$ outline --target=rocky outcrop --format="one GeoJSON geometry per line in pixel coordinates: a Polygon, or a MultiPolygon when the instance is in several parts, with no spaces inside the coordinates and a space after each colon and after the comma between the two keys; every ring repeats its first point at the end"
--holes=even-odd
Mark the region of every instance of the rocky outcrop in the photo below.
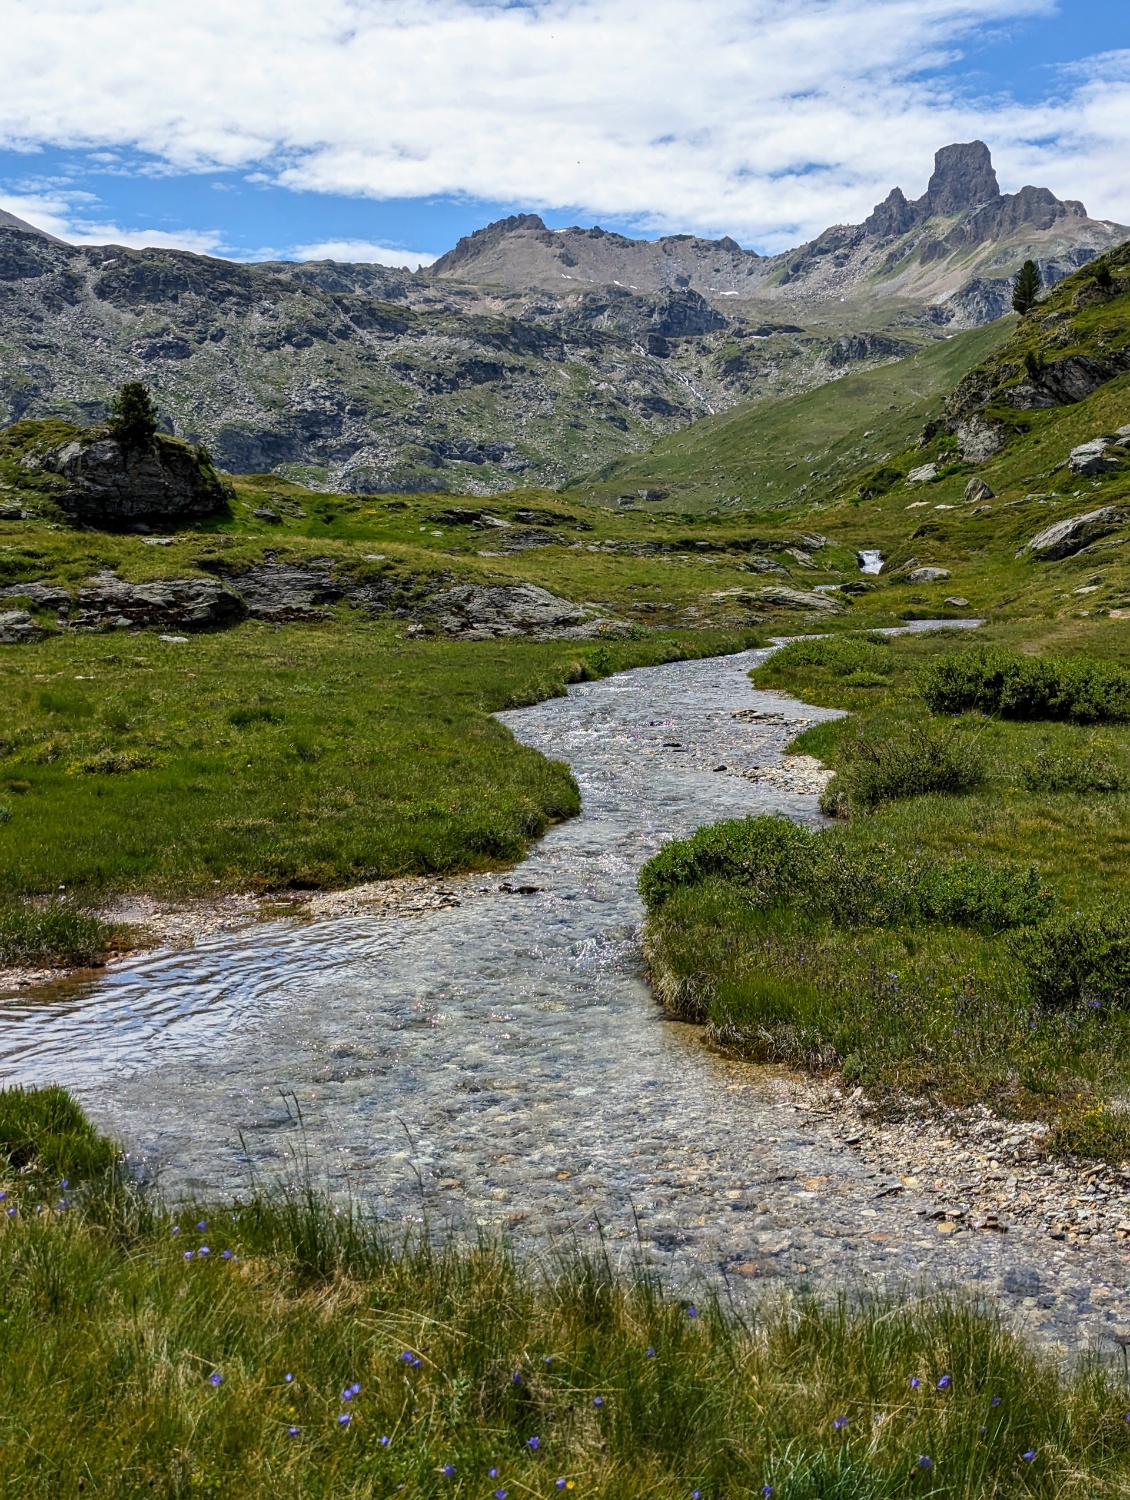
{"type": "Polygon", "coordinates": [[[194,631],[227,627],[244,618],[249,612],[240,597],[215,580],[194,578],[166,580],[139,584],[128,583],[111,574],[103,574],[96,581],[78,590],[77,611],[71,623],[75,628],[86,629],[163,627],[194,631]]]}
{"type": "Polygon", "coordinates": [[[40,467],[63,478],[66,486],[54,497],[60,507],[77,521],[103,526],[121,526],[198,519],[224,510],[233,494],[199,452],[189,445],[158,434],[150,448],[139,450],[126,448],[111,436],[72,441],[42,457],[32,455],[23,461],[29,467],[40,467]]]}
{"type": "Polygon", "coordinates": [[[839,612],[840,606],[835,599],[825,593],[818,593],[774,585],[765,587],[757,591],[757,597],[760,603],[772,609],[785,610],[805,610],[832,613],[839,612]]]}
{"type": "Polygon", "coordinates": [[[1037,534],[1016,553],[1017,558],[1030,555],[1046,560],[1058,560],[1075,554],[1091,543],[1117,529],[1124,522],[1121,513],[1113,507],[1108,506],[1054,523],[1037,534]]]}
{"type": "Polygon", "coordinates": [[[954,428],[959,456],[963,461],[976,464],[987,462],[1004,448],[1007,439],[1004,431],[999,424],[988,421],[976,414],[954,424],[954,428]]]}
{"type": "Polygon", "coordinates": [[[0,611],[0,644],[12,644],[29,643],[38,639],[42,632],[27,611],[19,610],[0,611]]]}
{"type": "Polygon", "coordinates": [[[539,636],[564,633],[582,624],[587,614],[583,608],[533,584],[479,585],[467,583],[446,588],[430,596],[421,607],[419,615],[431,628],[458,639],[472,640],[521,635],[539,636]]]}
{"type": "Polygon", "coordinates": [[[1125,454],[1120,450],[1119,439],[1112,437],[1098,437],[1073,449],[1069,455],[1068,466],[1072,474],[1081,477],[1097,477],[1124,466],[1125,454]]]}

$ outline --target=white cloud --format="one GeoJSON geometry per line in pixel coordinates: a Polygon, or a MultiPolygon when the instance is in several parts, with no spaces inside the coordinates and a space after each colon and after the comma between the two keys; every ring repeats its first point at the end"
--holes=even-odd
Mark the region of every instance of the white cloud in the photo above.
{"type": "Polygon", "coordinates": [[[352,263],[374,263],[397,268],[404,267],[414,271],[421,265],[430,265],[438,257],[434,254],[398,249],[359,239],[325,241],[297,246],[289,253],[298,260],[330,260],[352,263]]]}
{"type": "Polygon", "coordinates": [[[536,208],[575,204],[579,217],[637,218],[652,227],[728,231],[742,240],[780,248],[835,221],[857,219],[895,183],[920,193],[936,146],[981,135],[994,147],[1006,188],[1035,178],[1111,217],[1130,218],[1130,184],[1120,166],[1130,153],[1130,81],[1120,53],[1062,81],[1061,94],[1039,108],[963,98],[930,72],[978,28],[1052,12],[1054,0],[543,0],[525,5],[466,0],[283,0],[166,0],[156,16],[150,0],[7,0],[0,74],[0,142],[142,149],[172,166],[252,168],[292,188],[380,197],[461,194],[536,208]]]}
{"type": "Polygon", "coordinates": [[[202,254],[227,254],[223,235],[219,231],[127,229],[112,223],[92,221],[81,216],[81,202],[90,196],[82,193],[73,195],[49,194],[0,195],[0,208],[60,239],[76,245],[115,245],[131,248],[153,247],[183,249],[202,254]]]}

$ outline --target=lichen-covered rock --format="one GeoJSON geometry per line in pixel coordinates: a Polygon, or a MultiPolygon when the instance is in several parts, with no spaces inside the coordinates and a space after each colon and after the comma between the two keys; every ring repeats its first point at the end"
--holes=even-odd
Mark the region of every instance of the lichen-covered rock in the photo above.
{"type": "Polygon", "coordinates": [[[835,613],[840,611],[841,605],[830,595],[773,585],[760,589],[757,596],[761,603],[772,608],[794,610],[812,610],[835,613]]]}
{"type": "Polygon", "coordinates": [[[89,442],[73,440],[40,459],[37,465],[61,477],[66,485],[55,498],[61,509],[79,521],[97,525],[122,526],[198,518],[221,512],[231,499],[231,490],[198,451],[186,443],[158,434],[150,449],[130,450],[109,436],[89,442]]]}
{"type": "Polygon", "coordinates": [[[38,639],[42,632],[26,610],[0,611],[0,644],[12,644],[29,643],[38,639]]]}
{"type": "Polygon", "coordinates": [[[911,470],[906,477],[907,485],[931,482],[938,477],[939,469],[937,463],[931,462],[911,470]]]}
{"type": "Polygon", "coordinates": [[[238,596],[216,580],[195,578],[166,580],[137,584],[128,583],[111,574],[104,574],[78,591],[78,612],[72,623],[79,629],[138,628],[150,626],[176,627],[185,631],[221,628],[235,623],[246,616],[248,610],[238,596]]]}
{"type": "Polygon", "coordinates": [[[1091,477],[1098,476],[1118,468],[1122,460],[1120,455],[1110,450],[1117,441],[1114,437],[1101,436],[1078,446],[1071,451],[1068,462],[1068,466],[1072,474],[1082,477],[1091,477]]]}
{"type": "Polygon", "coordinates": [[[1121,514],[1113,507],[1108,506],[1054,523],[1037,534],[1016,553],[1017,558],[1030,554],[1048,560],[1058,560],[1075,554],[1091,543],[1115,530],[1121,523],[1121,514]]]}
{"type": "Polygon", "coordinates": [[[954,428],[959,455],[963,461],[976,464],[985,462],[996,455],[1005,446],[1006,438],[1004,431],[996,424],[986,421],[976,414],[958,423],[954,428]]]}
{"type": "Polygon", "coordinates": [[[927,584],[945,580],[951,576],[950,570],[939,567],[926,566],[913,569],[906,576],[908,581],[915,584],[927,584]]]}
{"type": "Polygon", "coordinates": [[[989,486],[981,477],[972,477],[966,487],[963,498],[966,503],[978,503],[995,498],[994,493],[989,486]]]}

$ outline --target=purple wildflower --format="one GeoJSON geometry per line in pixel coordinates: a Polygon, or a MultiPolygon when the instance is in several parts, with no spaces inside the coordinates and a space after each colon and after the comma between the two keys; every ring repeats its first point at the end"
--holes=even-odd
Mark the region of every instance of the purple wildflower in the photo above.
{"type": "Polygon", "coordinates": [[[299,1428],[296,1426],[292,1426],[288,1428],[288,1435],[292,1437],[299,1435],[299,1428]]]}
{"type": "Polygon", "coordinates": [[[491,1467],[488,1472],[488,1477],[493,1479],[498,1477],[498,1471],[496,1467],[491,1467]]]}
{"type": "Polygon", "coordinates": [[[920,1386],[920,1382],[919,1378],[915,1376],[910,1378],[910,1385],[911,1389],[918,1389],[920,1386]]]}
{"type": "Polygon", "coordinates": [[[347,1401],[351,1401],[353,1398],[353,1393],[351,1388],[347,1388],[342,1391],[342,1400],[347,1401]]]}
{"type": "Polygon", "coordinates": [[[179,1235],[180,1231],[180,1225],[173,1225],[171,1229],[171,1234],[174,1236],[179,1235]]]}
{"type": "Polygon", "coordinates": [[[289,1372],[284,1375],[284,1380],[287,1384],[292,1383],[294,1378],[292,1373],[289,1372]]]}
{"type": "Polygon", "coordinates": [[[495,1500],[506,1500],[507,1492],[505,1489],[500,1488],[493,1491],[495,1500]]]}
{"type": "Polygon", "coordinates": [[[380,1439],[380,1446],[386,1447],[390,1445],[391,1440],[388,1435],[383,1435],[380,1439]]]}
{"type": "Polygon", "coordinates": [[[654,1358],[656,1353],[655,1349],[650,1346],[645,1350],[646,1357],[650,1358],[654,1358]]]}
{"type": "Polygon", "coordinates": [[[186,1261],[190,1260],[194,1257],[195,1251],[189,1250],[185,1252],[183,1257],[186,1261]]]}
{"type": "Polygon", "coordinates": [[[232,1252],[230,1249],[226,1249],[221,1252],[221,1258],[225,1260],[230,1260],[232,1257],[232,1252]]]}
{"type": "Polygon", "coordinates": [[[529,1438],[527,1445],[533,1451],[537,1451],[540,1446],[540,1438],[536,1435],[529,1438]]]}
{"type": "Polygon", "coordinates": [[[772,1485],[767,1484],[763,1486],[761,1493],[765,1500],[769,1500],[773,1493],[772,1485]]]}
{"type": "Polygon", "coordinates": [[[841,1416],[833,1419],[833,1430],[838,1431],[846,1427],[848,1419],[846,1416],[841,1416]]]}
{"type": "Polygon", "coordinates": [[[352,1418],[350,1413],[341,1413],[337,1419],[339,1426],[348,1426],[351,1422],[352,1418]]]}
{"type": "Polygon", "coordinates": [[[219,1386],[222,1382],[223,1377],[217,1370],[209,1377],[210,1383],[214,1386],[219,1386]]]}
{"type": "Polygon", "coordinates": [[[520,1384],[522,1379],[521,1372],[517,1371],[513,1373],[512,1379],[512,1383],[516,1385],[520,1384]]]}
{"type": "Polygon", "coordinates": [[[1023,1454],[1022,1457],[1025,1461],[1030,1462],[1034,1461],[1037,1455],[1035,1449],[1030,1449],[1023,1454]]]}
{"type": "Polygon", "coordinates": [[[929,1470],[932,1466],[932,1459],[927,1455],[921,1455],[918,1460],[918,1468],[922,1470],[929,1470]]]}
{"type": "Polygon", "coordinates": [[[205,1245],[199,1248],[198,1253],[201,1256],[206,1256],[210,1254],[209,1246],[205,1245]]]}
{"type": "Polygon", "coordinates": [[[599,1408],[603,1406],[604,1402],[602,1397],[598,1396],[593,1398],[593,1405],[595,1408],[599,1408]]]}
{"type": "Polygon", "coordinates": [[[202,1231],[206,1230],[207,1226],[206,1221],[202,1220],[197,1223],[196,1227],[198,1231],[202,1231]]]}
{"type": "Polygon", "coordinates": [[[444,1466],[442,1471],[446,1477],[450,1478],[455,1476],[455,1466],[452,1464],[448,1464],[444,1466]]]}
{"type": "Polygon", "coordinates": [[[939,1390],[945,1390],[949,1388],[952,1382],[952,1377],[947,1374],[941,1377],[936,1385],[939,1390]]]}
{"type": "Polygon", "coordinates": [[[692,1304],[687,1309],[687,1316],[693,1318],[698,1317],[698,1311],[696,1306],[692,1304]]]}
{"type": "MultiPolygon", "coordinates": [[[[990,1404],[992,1408],[996,1408],[1001,1404],[1002,1398],[999,1396],[993,1396],[991,1399],[990,1404]]],[[[1128,1414],[1128,1420],[1130,1420],[1130,1414],[1128,1414]]]]}

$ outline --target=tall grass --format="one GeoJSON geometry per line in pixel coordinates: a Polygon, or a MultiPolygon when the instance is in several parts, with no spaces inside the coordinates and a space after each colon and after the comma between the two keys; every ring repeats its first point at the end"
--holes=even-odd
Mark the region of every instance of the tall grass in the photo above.
{"type": "MultiPolygon", "coordinates": [[[[37,1498],[64,1494],[265,1497],[347,1496],[592,1497],[732,1500],[765,1494],[810,1500],[916,1496],[1119,1496],[1130,1481],[1125,1375],[1094,1363],[1064,1374],[974,1302],[941,1298],[775,1298],[742,1313],[715,1297],[670,1296],[644,1273],[615,1274],[606,1259],[567,1254],[539,1265],[518,1262],[496,1243],[461,1250],[393,1236],[365,1216],[305,1194],[231,1206],[131,1212],[120,1179],[93,1178],[45,1201],[45,1161],[12,1177],[0,1241],[0,1427],[7,1492],[37,1498]]],[[[0,1123],[14,1104],[0,1093],[0,1123]]],[[[34,1094],[14,1106],[25,1118],[34,1094]]]]}
{"type": "Polygon", "coordinates": [[[56,902],[34,905],[12,900],[0,901],[0,967],[38,965],[85,966],[97,963],[102,957],[114,936],[114,929],[99,918],[72,905],[56,902]]]}

